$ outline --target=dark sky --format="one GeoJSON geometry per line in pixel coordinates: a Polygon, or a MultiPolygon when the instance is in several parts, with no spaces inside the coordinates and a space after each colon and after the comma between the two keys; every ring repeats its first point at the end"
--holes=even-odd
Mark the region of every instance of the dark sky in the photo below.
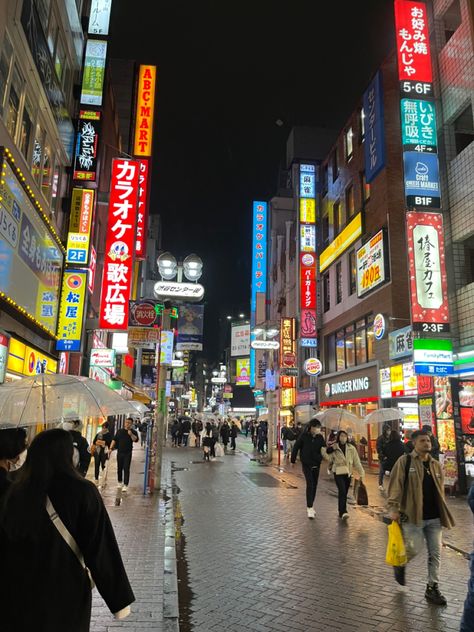
{"type": "Polygon", "coordinates": [[[180,2],[175,0],[113,0],[110,56],[156,64],[158,68],[158,91],[155,110],[154,163],[151,212],[161,214],[163,225],[163,247],[180,257],[195,251],[203,258],[205,271],[201,281],[206,287],[205,356],[212,360],[217,354],[218,327],[227,325],[226,314],[248,313],[251,252],[251,204],[253,199],[267,199],[275,193],[279,165],[283,162],[286,139],[292,125],[314,125],[340,129],[377,67],[390,50],[393,40],[393,0],[305,0],[284,2],[260,0],[180,2]],[[283,128],[276,125],[277,118],[285,122],[283,128]]]}

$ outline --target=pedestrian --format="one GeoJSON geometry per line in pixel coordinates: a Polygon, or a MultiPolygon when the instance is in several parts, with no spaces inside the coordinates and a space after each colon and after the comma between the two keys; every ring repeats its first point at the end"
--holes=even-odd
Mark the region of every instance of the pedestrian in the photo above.
{"type": "Polygon", "coordinates": [[[226,419],[224,422],[221,427],[220,432],[220,434],[224,448],[224,451],[226,451],[228,445],[231,432],[231,429],[226,419]]]}
{"type": "Polygon", "coordinates": [[[323,449],[323,456],[329,461],[330,465],[338,491],[338,507],[339,517],[344,520],[348,520],[349,516],[347,509],[347,497],[351,482],[353,471],[355,470],[362,481],[365,477],[365,472],[362,466],[357,450],[352,444],[348,442],[348,436],[347,432],[343,430],[339,430],[337,434],[336,443],[326,449],[323,449]]]}
{"type": "Polygon", "coordinates": [[[184,416],[181,421],[181,427],[182,443],[183,447],[187,447],[188,445],[188,441],[191,430],[191,422],[189,418],[190,417],[184,416]]]}
{"type": "Polygon", "coordinates": [[[110,448],[111,451],[117,448],[117,467],[118,487],[125,493],[128,489],[130,474],[130,469],[132,457],[133,443],[138,441],[138,435],[136,431],[132,429],[132,419],[128,418],[125,422],[124,427],[118,430],[113,439],[110,448]]]}
{"type": "Polygon", "coordinates": [[[104,422],[101,427],[101,429],[96,435],[93,441],[94,450],[93,452],[95,469],[94,470],[96,485],[99,481],[100,469],[105,470],[108,454],[112,440],[112,435],[109,430],[109,426],[108,422],[104,422]]]}
{"type": "MultiPolygon", "coordinates": [[[[468,583],[468,593],[464,605],[463,617],[461,623],[460,632],[472,632],[474,629],[474,550],[470,557],[470,577],[468,583]]],[[[474,513],[474,482],[471,486],[468,498],[468,502],[473,515],[474,513]]]]}
{"type": "Polygon", "coordinates": [[[389,424],[385,424],[382,429],[382,433],[378,437],[376,441],[376,448],[378,456],[379,468],[378,480],[379,490],[384,492],[384,478],[385,472],[384,468],[383,463],[385,459],[385,445],[389,442],[390,438],[390,434],[392,429],[389,424]]]}
{"type": "Polygon", "coordinates": [[[313,506],[316,494],[321,463],[323,458],[322,449],[327,446],[321,433],[321,424],[318,419],[314,418],[309,422],[307,431],[300,434],[293,447],[291,458],[291,463],[294,464],[299,452],[306,483],[306,502],[308,518],[314,519],[315,513],[313,506]]]}
{"type": "MultiPolygon", "coordinates": [[[[407,555],[409,561],[420,551],[424,538],[428,552],[428,581],[424,597],[430,602],[437,605],[446,605],[446,599],[439,590],[442,535],[442,527],[451,528],[455,524],[444,497],[444,481],[442,467],[430,454],[432,448],[429,433],[423,429],[412,433],[412,440],[414,444],[414,451],[399,458],[393,467],[389,481],[388,496],[388,507],[391,519],[401,522],[407,555]]],[[[405,585],[405,566],[394,567],[395,579],[401,585],[405,585]]]]}
{"type": "Polygon", "coordinates": [[[179,426],[179,422],[177,418],[173,418],[170,429],[172,441],[172,446],[177,448],[178,444],[179,426]]]}
{"type": "Polygon", "coordinates": [[[0,575],[0,592],[3,604],[1,632],[16,632],[30,630],[41,632],[87,632],[90,628],[92,594],[89,572],[106,604],[117,619],[122,619],[130,613],[130,605],[135,599],[126,574],[113,529],[102,499],[95,486],[80,475],[73,464],[74,449],[71,434],[57,428],[39,433],[32,442],[17,481],[11,485],[4,497],[0,509],[0,555],[2,571],[0,575]]]}
{"type": "Polygon", "coordinates": [[[291,458],[291,455],[297,436],[294,424],[292,421],[287,428],[286,439],[287,448],[285,454],[285,458],[291,458]]]}
{"type": "Polygon", "coordinates": [[[86,476],[89,466],[92,457],[88,442],[81,434],[82,423],[78,416],[74,416],[72,419],[68,419],[63,422],[62,427],[65,430],[70,432],[73,441],[74,451],[74,464],[75,466],[82,476],[86,476]]]}
{"type": "Polygon", "coordinates": [[[26,456],[27,434],[25,429],[8,425],[0,427],[0,499],[12,483],[8,473],[19,470],[22,466],[26,456]]]}
{"type": "Polygon", "coordinates": [[[195,447],[199,448],[201,444],[201,433],[203,428],[201,419],[195,418],[192,423],[191,428],[195,438],[195,447]]]}
{"type": "MultiPolygon", "coordinates": [[[[422,426],[422,430],[427,432],[430,438],[432,448],[430,453],[433,458],[439,461],[440,453],[440,445],[438,439],[434,435],[432,431],[432,427],[427,424],[422,426]]],[[[408,454],[412,452],[414,448],[414,445],[412,439],[405,444],[405,452],[408,454]]]]}
{"type": "Polygon", "coordinates": [[[141,444],[141,447],[145,447],[147,438],[148,430],[148,426],[147,421],[143,420],[140,425],[139,428],[141,444]]]}
{"type": "Polygon", "coordinates": [[[212,451],[214,445],[214,441],[212,435],[212,428],[210,423],[206,424],[206,428],[203,432],[202,444],[203,448],[203,455],[204,461],[210,461],[211,453],[211,449],[212,451]]]}
{"type": "Polygon", "coordinates": [[[235,421],[231,421],[230,432],[231,444],[231,448],[235,453],[236,447],[236,439],[239,433],[239,429],[235,421]]]}
{"type": "Polygon", "coordinates": [[[388,443],[385,444],[384,449],[384,453],[385,455],[383,463],[383,467],[385,474],[390,474],[396,462],[405,452],[405,447],[397,430],[391,430],[390,437],[388,443]]]}
{"type": "Polygon", "coordinates": [[[295,430],[296,435],[296,439],[298,438],[303,431],[302,424],[301,422],[297,422],[295,430]]]}
{"type": "Polygon", "coordinates": [[[254,447],[254,450],[257,446],[257,426],[256,421],[252,419],[250,423],[250,428],[251,440],[254,447]]]}
{"type": "Polygon", "coordinates": [[[248,438],[250,422],[248,419],[245,423],[245,437],[248,438]]]}
{"type": "Polygon", "coordinates": [[[285,423],[285,425],[283,425],[280,432],[283,450],[283,453],[286,457],[287,451],[287,438],[288,428],[285,423]]]}
{"type": "Polygon", "coordinates": [[[258,426],[257,431],[257,449],[259,454],[265,454],[265,446],[267,442],[267,427],[265,422],[261,421],[258,426]]]}

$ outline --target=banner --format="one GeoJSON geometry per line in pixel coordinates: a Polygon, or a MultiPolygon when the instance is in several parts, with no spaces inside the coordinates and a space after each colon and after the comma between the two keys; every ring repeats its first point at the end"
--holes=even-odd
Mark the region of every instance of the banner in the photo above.
{"type": "Polygon", "coordinates": [[[250,352],[250,324],[245,324],[243,325],[232,325],[231,330],[231,356],[248,356],[250,352]]]}
{"type": "Polygon", "coordinates": [[[149,184],[149,171],[150,167],[148,159],[140,159],[139,164],[139,180],[138,203],[137,221],[136,228],[136,236],[135,253],[137,258],[141,259],[145,257],[146,253],[147,228],[148,218],[148,206],[149,184]]]}
{"type": "Polygon", "coordinates": [[[152,153],[153,127],[154,115],[154,107],[156,84],[156,66],[146,65],[140,65],[138,78],[134,143],[134,155],[138,157],[150,157],[152,153]]]}
{"type": "Polygon", "coordinates": [[[356,252],[357,295],[359,299],[386,282],[389,278],[388,243],[385,232],[382,228],[367,242],[360,248],[356,252]]]}
{"type": "Polygon", "coordinates": [[[236,360],[236,386],[246,386],[250,385],[250,358],[241,358],[236,360]]]}
{"type": "Polygon", "coordinates": [[[368,184],[372,182],[378,174],[385,166],[385,143],[384,114],[382,80],[381,72],[379,70],[369,85],[363,96],[363,107],[365,130],[364,155],[365,157],[365,177],[368,184]]]}
{"type": "Polygon", "coordinates": [[[57,335],[59,339],[56,343],[56,351],[72,351],[76,352],[81,350],[81,340],[85,299],[87,287],[87,270],[68,270],[64,272],[60,306],[58,329],[57,335]]]}
{"type": "Polygon", "coordinates": [[[180,305],[178,323],[177,350],[193,350],[202,351],[204,315],[204,305],[199,305],[186,304],[181,306],[180,305]]]}
{"type": "Polygon", "coordinates": [[[112,2],[112,0],[92,0],[91,4],[88,29],[88,33],[94,35],[109,35],[109,25],[112,2]]]}

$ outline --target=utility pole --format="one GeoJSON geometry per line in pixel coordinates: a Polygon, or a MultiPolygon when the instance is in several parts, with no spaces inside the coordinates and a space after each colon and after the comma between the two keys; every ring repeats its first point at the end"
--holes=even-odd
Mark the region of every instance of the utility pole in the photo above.
{"type": "Polygon", "coordinates": [[[157,363],[155,421],[155,431],[153,434],[152,448],[155,453],[155,465],[154,472],[155,476],[154,487],[160,490],[161,484],[163,453],[166,437],[166,418],[167,414],[166,405],[166,377],[167,371],[166,366],[161,364],[161,332],[166,331],[170,329],[170,317],[171,309],[165,305],[162,315],[162,324],[160,334],[160,342],[157,346],[157,363]]]}

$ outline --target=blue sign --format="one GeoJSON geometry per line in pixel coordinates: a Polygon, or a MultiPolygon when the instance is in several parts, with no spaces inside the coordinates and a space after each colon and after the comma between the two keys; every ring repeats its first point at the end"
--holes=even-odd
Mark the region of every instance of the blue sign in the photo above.
{"type": "Polygon", "coordinates": [[[301,338],[300,341],[300,346],[303,347],[317,347],[317,338],[301,338]]]}
{"type": "Polygon", "coordinates": [[[416,374],[423,375],[439,376],[450,375],[454,373],[454,365],[447,363],[439,363],[434,364],[426,363],[414,363],[414,370],[416,374]]]}
{"type": "Polygon", "coordinates": [[[365,176],[367,184],[371,182],[385,166],[385,146],[382,77],[379,70],[363,95],[363,107],[365,126],[365,140],[364,144],[365,164],[365,176]]]}
{"type": "Polygon", "coordinates": [[[253,234],[252,257],[251,305],[251,312],[255,316],[257,293],[266,293],[267,285],[267,219],[268,211],[266,202],[253,201],[253,219],[252,230],[253,234]]]}
{"type": "Polygon", "coordinates": [[[300,164],[300,190],[299,192],[300,198],[316,198],[316,181],[315,166],[310,164],[300,164]]]}
{"type": "Polygon", "coordinates": [[[80,249],[68,248],[67,253],[67,260],[71,262],[87,264],[87,257],[88,253],[87,250],[80,249]]]}
{"type": "Polygon", "coordinates": [[[437,154],[413,151],[403,152],[404,168],[405,190],[408,206],[439,207],[440,199],[439,167],[437,154]]]}

